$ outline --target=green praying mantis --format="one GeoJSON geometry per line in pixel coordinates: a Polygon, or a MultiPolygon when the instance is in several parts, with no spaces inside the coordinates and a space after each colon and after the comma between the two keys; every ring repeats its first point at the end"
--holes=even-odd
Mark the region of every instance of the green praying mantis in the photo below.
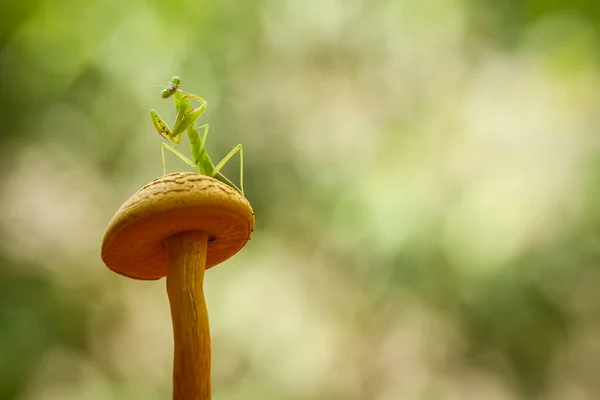
{"type": "Polygon", "coordinates": [[[230,186],[244,195],[243,182],[243,149],[241,143],[236,146],[215,166],[207,153],[205,146],[210,125],[206,124],[199,127],[195,127],[196,120],[206,111],[207,102],[199,96],[179,90],[181,79],[175,75],[161,93],[161,97],[166,99],[173,96],[176,110],[176,117],[172,131],[154,109],[149,112],[154,126],[158,133],[167,141],[176,145],[181,143],[183,131],[188,133],[193,161],[189,159],[166,142],[161,143],[161,150],[163,165],[163,176],[166,172],[165,148],[171,151],[187,164],[198,169],[200,174],[212,177],[230,186]],[[239,151],[240,155],[240,189],[218,171],[239,151]],[[197,100],[201,104],[196,108],[191,108],[190,99],[197,100]],[[201,139],[199,129],[205,129],[201,139]]]}

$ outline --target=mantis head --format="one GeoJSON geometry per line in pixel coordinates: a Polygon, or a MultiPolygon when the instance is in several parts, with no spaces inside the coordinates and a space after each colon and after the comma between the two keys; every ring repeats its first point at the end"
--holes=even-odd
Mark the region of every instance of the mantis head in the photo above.
{"type": "Polygon", "coordinates": [[[180,78],[178,76],[174,76],[169,82],[165,89],[161,91],[161,97],[166,99],[167,98],[173,95],[178,90],[180,82],[180,78]]]}

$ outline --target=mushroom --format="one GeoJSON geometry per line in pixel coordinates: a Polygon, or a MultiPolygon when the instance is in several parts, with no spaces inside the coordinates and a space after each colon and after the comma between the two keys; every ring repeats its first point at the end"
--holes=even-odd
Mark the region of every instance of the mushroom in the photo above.
{"type": "Polygon", "coordinates": [[[173,173],[158,178],[142,188],[123,204],[114,216],[107,229],[102,244],[101,256],[104,262],[112,271],[130,278],[142,280],[155,280],[166,276],[167,292],[171,310],[174,338],[173,400],[203,400],[211,398],[210,372],[211,351],[208,317],[203,290],[204,270],[223,262],[241,250],[251,237],[254,225],[254,214],[249,203],[239,192],[215,179],[196,173],[173,173]]]}

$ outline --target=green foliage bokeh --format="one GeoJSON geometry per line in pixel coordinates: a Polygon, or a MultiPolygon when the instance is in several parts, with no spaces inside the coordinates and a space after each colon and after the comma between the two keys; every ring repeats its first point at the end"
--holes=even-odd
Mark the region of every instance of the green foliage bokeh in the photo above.
{"type": "MultiPolygon", "coordinates": [[[[207,294],[214,345],[213,375],[215,399],[593,399],[600,395],[594,372],[599,366],[600,301],[598,297],[600,250],[600,149],[599,50],[600,3],[593,1],[328,1],[94,1],[7,1],[0,5],[0,145],[0,399],[158,399],[170,396],[170,321],[164,283],[132,282],[109,272],[98,257],[101,237],[113,213],[128,196],[161,173],[160,138],[153,130],[147,111],[155,107],[167,120],[174,117],[171,103],[160,98],[160,88],[173,74],[182,77],[182,88],[207,98],[209,105],[202,121],[211,125],[208,149],[215,160],[239,142],[245,146],[245,191],[257,215],[257,228],[251,245],[229,262],[207,274],[207,294]]],[[[169,171],[190,169],[174,157],[168,158],[169,171]]],[[[224,171],[237,183],[237,158],[224,171]]]]}

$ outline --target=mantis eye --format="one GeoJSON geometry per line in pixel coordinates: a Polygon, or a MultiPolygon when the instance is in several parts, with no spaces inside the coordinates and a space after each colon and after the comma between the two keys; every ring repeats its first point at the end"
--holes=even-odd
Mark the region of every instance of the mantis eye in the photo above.
{"type": "Polygon", "coordinates": [[[168,98],[170,95],[169,91],[165,89],[161,91],[161,97],[164,98],[168,98]]]}
{"type": "Polygon", "coordinates": [[[176,85],[179,85],[180,83],[180,78],[178,76],[174,76],[171,80],[172,83],[176,85]]]}

